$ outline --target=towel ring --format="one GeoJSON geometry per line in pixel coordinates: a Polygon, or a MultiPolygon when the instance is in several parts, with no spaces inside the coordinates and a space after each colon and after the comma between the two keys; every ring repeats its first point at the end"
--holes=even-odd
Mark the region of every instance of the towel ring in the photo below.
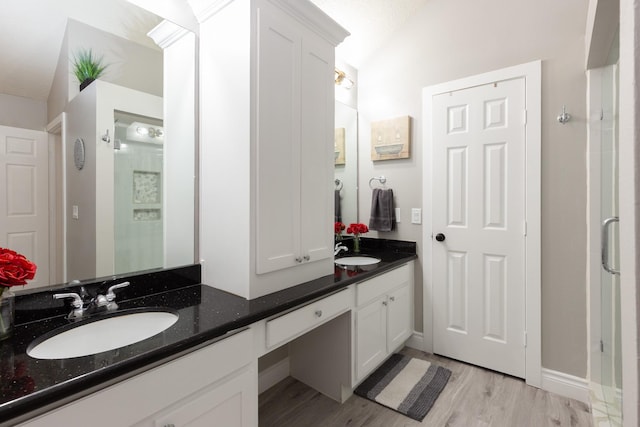
{"type": "Polygon", "coordinates": [[[343,184],[341,180],[336,178],[334,182],[335,182],[336,190],[338,191],[342,190],[343,186],[343,184]]]}
{"type": "Polygon", "coordinates": [[[381,176],[377,177],[374,177],[369,180],[369,186],[372,190],[374,187],[372,186],[372,182],[375,180],[379,181],[380,183],[384,185],[385,184],[387,179],[386,178],[385,176],[381,176]]]}

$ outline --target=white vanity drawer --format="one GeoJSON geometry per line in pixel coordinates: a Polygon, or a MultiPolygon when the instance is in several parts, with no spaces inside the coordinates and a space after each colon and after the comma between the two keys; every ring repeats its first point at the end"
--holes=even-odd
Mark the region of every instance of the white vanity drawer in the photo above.
{"type": "Polygon", "coordinates": [[[266,345],[268,349],[287,342],[307,331],[312,329],[330,320],[340,314],[350,309],[351,301],[351,293],[348,288],[337,293],[316,301],[286,314],[266,322],[266,345]]]}
{"type": "Polygon", "coordinates": [[[356,304],[358,307],[385,294],[410,280],[413,274],[413,260],[407,264],[398,268],[368,280],[362,283],[357,284],[356,289],[356,304]]]}

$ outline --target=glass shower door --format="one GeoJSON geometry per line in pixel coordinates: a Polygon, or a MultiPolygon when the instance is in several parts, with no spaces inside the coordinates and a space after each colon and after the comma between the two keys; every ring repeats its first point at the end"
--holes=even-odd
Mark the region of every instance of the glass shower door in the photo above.
{"type": "Polygon", "coordinates": [[[121,112],[115,112],[114,170],[115,174],[114,191],[115,264],[114,269],[116,274],[158,268],[163,266],[163,164],[164,133],[162,120],[121,112]]]}
{"type": "Polygon", "coordinates": [[[607,416],[610,425],[621,425],[622,395],[622,388],[620,293],[618,193],[618,119],[617,97],[618,77],[617,66],[613,65],[603,69],[602,90],[602,98],[600,188],[601,259],[600,282],[600,390],[607,416]]]}

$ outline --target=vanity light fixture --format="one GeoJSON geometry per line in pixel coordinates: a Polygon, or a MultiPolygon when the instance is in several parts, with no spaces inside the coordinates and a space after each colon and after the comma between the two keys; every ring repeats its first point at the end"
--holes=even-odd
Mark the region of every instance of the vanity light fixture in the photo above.
{"type": "Polygon", "coordinates": [[[143,136],[147,136],[151,138],[161,138],[164,134],[162,129],[161,128],[145,127],[137,127],[136,131],[139,135],[143,136]]]}
{"type": "Polygon", "coordinates": [[[335,83],[336,85],[344,87],[346,89],[351,89],[354,85],[355,84],[353,80],[349,78],[345,72],[337,68],[335,68],[334,73],[334,77],[335,83]]]}
{"type": "Polygon", "coordinates": [[[126,139],[133,141],[144,142],[158,144],[162,144],[164,140],[164,128],[161,126],[153,125],[141,122],[133,122],[126,128],[126,139]]]}

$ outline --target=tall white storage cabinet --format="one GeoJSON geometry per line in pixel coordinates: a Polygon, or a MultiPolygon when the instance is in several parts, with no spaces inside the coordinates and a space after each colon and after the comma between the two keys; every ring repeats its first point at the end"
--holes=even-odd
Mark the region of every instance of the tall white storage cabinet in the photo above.
{"type": "Polygon", "coordinates": [[[191,0],[192,5],[200,22],[201,151],[200,156],[201,179],[200,252],[203,263],[203,282],[250,299],[333,273],[332,235],[333,209],[334,49],[349,34],[308,0],[261,0],[201,1],[191,0]]]}

